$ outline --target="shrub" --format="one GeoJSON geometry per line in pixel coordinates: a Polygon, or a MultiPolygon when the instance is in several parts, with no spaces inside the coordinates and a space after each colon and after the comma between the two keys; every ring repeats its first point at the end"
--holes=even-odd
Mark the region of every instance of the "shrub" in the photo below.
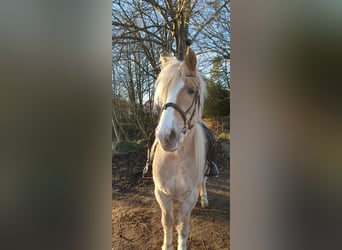
{"type": "Polygon", "coordinates": [[[217,140],[225,140],[230,141],[230,133],[222,132],[217,138],[217,140]]]}

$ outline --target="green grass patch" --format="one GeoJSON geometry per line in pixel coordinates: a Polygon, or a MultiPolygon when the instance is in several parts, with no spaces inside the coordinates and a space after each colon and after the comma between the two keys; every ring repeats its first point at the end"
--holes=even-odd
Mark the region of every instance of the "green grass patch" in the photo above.
{"type": "Polygon", "coordinates": [[[124,154],[133,152],[142,151],[144,148],[144,146],[139,144],[137,144],[133,142],[127,141],[122,141],[115,143],[113,142],[112,148],[113,154],[124,154]]]}
{"type": "Polygon", "coordinates": [[[225,140],[230,142],[230,133],[224,132],[222,132],[222,133],[218,135],[217,140],[225,140]]]}

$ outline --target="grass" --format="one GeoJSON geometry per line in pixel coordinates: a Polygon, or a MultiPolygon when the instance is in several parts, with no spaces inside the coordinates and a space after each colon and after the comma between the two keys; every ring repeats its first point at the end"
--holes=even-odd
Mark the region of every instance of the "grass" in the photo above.
{"type": "Polygon", "coordinates": [[[133,143],[135,142],[125,141],[121,141],[116,143],[114,142],[113,141],[112,148],[112,153],[115,154],[124,154],[132,152],[142,151],[144,148],[144,146],[139,144],[133,143]]]}
{"type": "Polygon", "coordinates": [[[229,142],[230,142],[230,133],[226,132],[223,132],[217,136],[217,140],[225,140],[229,142]]]}

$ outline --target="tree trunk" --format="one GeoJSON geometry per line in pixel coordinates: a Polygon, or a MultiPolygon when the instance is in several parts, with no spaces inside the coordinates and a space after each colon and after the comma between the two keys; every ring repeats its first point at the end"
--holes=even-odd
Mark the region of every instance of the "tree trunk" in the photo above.
{"type": "Polygon", "coordinates": [[[112,123],[113,129],[116,139],[118,142],[122,140],[122,135],[126,141],[127,140],[128,140],[127,136],[120,123],[117,117],[116,110],[115,112],[115,107],[113,104],[112,113],[112,123]]]}
{"type": "Polygon", "coordinates": [[[185,54],[186,46],[186,41],[188,38],[188,31],[190,15],[190,10],[191,0],[184,0],[182,1],[178,1],[177,12],[177,16],[176,20],[177,24],[177,30],[175,40],[176,38],[176,44],[177,56],[179,59],[183,59],[185,54]]]}

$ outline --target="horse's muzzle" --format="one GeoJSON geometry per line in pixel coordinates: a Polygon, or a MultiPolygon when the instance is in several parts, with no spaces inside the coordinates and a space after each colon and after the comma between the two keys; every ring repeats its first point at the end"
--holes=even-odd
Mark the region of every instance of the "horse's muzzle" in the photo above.
{"type": "Polygon", "coordinates": [[[157,135],[160,143],[164,151],[173,152],[177,150],[179,142],[179,133],[178,133],[173,129],[167,131],[158,133],[157,135]]]}

